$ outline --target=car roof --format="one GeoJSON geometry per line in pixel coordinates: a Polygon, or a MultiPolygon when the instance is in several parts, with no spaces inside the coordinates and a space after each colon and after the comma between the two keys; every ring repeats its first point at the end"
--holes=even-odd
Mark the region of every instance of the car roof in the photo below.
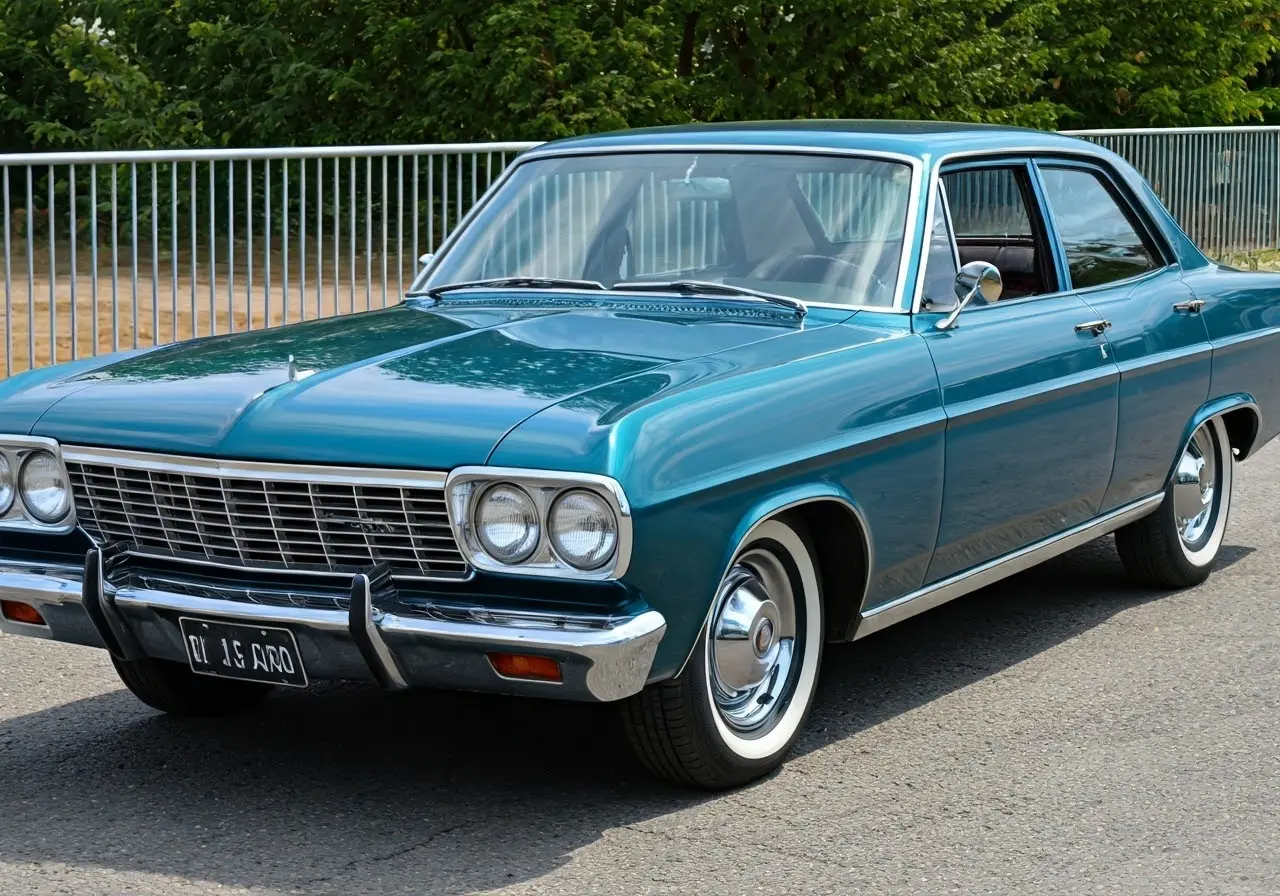
{"type": "Polygon", "coordinates": [[[1051,132],[1007,126],[933,121],[864,120],[799,120],[685,125],[635,129],[558,140],[538,147],[537,152],[563,150],[609,150],[636,147],[731,146],[744,145],[889,152],[925,160],[952,153],[1004,149],[1020,151],[1100,151],[1100,147],[1087,141],[1051,132]]]}

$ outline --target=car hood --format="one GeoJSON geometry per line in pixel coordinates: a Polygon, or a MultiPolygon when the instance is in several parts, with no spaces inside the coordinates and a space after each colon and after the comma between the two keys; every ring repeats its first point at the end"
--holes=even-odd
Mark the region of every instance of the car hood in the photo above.
{"type": "MultiPolygon", "coordinates": [[[[24,396],[23,408],[49,401],[31,432],[67,443],[249,459],[438,468],[485,462],[498,441],[522,420],[569,397],[665,365],[797,331],[802,326],[789,312],[752,306],[633,301],[590,305],[550,299],[525,305],[510,297],[480,301],[451,301],[434,307],[412,301],[393,308],[262,331],[221,336],[149,351],[33,387],[24,396]]],[[[805,320],[804,328],[822,325],[816,320],[805,320]]]]}

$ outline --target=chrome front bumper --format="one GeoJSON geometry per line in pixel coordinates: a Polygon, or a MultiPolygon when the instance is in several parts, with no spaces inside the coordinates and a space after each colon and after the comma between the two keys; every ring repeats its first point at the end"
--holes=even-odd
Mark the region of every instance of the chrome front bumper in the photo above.
{"type": "Polygon", "coordinates": [[[365,574],[354,576],[349,610],[280,606],[113,585],[103,575],[101,553],[93,550],[84,567],[0,560],[0,598],[33,605],[47,623],[43,627],[0,618],[0,632],[105,648],[125,659],[149,657],[186,663],[186,655],[178,622],[179,615],[289,627],[295,634],[307,673],[314,679],[375,680],[387,688],[432,687],[591,701],[614,701],[636,694],[645,684],[666,625],[662,614],[650,609],[632,616],[620,617],[469,610],[443,610],[403,616],[381,611],[372,605],[378,582],[365,574]],[[509,678],[498,675],[486,654],[493,652],[544,655],[560,662],[562,683],[509,678]]]}

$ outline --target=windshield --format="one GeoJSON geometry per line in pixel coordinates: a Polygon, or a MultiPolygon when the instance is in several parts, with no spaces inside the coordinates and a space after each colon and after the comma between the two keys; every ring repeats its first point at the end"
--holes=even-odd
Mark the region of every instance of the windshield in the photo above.
{"type": "Polygon", "coordinates": [[[896,293],[911,180],[911,169],[903,163],[854,157],[770,153],[656,152],[543,158],[520,164],[433,271],[428,288],[469,281],[511,278],[594,281],[609,287],[623,282],[690,280],[707,281],[815,302],[891,307],[896,293]]]}

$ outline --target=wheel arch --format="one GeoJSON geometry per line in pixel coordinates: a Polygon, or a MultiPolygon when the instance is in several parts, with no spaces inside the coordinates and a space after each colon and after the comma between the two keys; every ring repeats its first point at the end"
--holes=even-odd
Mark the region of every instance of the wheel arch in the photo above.
{"type": "MultiPolygon", "coordinates": [[[[767,521],[788,516],[799,522],[814,551],[825,618],[826,640],[847,640],[856,626],[869,583],[874,559],[869,523],[853,498],[845,489],[831,482],[818,482],[791,488],[759,501],[742,517],[727,541],[727,549],[722,558],[722,579],[755,530],[767,521]],[[848,559],[851,543],[858,551],[857,563],[850,563],[848,559]]],[[[696,639],[680,668],[685,667],[697,646],[696,639]]],[[[715,608],[712,600],[703,623],[704,628],[715,608]]]]}
{"type": "Polygon", "coordinates": [[[1235,393],[1210,400],[1200,407],[1189,420],[1171,459],[1166,482],[1172,477],[1178,460],[1189,444],[1196,430],[1206,422],[1216,417],[1221,417],[1226,428],[1231,447],[1237,460],[1244,460],[1249,456],[1256,444],[1258,434],[1261,430],[1261,413],[1254,397],[1248,393],[1235,393]]]}

